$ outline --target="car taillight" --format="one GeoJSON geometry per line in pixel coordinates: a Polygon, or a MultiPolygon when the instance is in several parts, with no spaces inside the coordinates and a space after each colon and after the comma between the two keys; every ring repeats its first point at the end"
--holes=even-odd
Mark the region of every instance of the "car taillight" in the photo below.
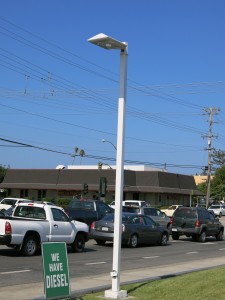
{"type": "Polygon", "coordinates": [[[199,226],[201,225],[199,220],[196,220],[195,226],[197,227],[201,227],[199,226]]]}
{"type": "Polygon", "coordinates": [[[90,229],[95,229],[95,222],[92,222],[90,229]]]}
{"type": "Polygon", "coordinates": [[[11,234],[12,230],[11,228],[11,224],[7,221],[5,224],[5,234],[11,234]]]}
{"type": "Polygon", "coordinates": [[[172,226],[173,222],[173,217],[170,217],[170,223],[172,226]]]}

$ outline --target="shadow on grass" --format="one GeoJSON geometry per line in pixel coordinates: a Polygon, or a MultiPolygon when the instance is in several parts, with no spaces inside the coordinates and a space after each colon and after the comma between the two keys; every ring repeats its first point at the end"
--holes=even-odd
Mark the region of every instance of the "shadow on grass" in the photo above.
{"type": "Polygon", "coordinates": [[[131,293],[139,289],[140,288],[141,288],[149,283],[150,282],[144,282],[140,283],[140,284],[135,286],[130,289],[127,290],[127,293],[131,293]]]}

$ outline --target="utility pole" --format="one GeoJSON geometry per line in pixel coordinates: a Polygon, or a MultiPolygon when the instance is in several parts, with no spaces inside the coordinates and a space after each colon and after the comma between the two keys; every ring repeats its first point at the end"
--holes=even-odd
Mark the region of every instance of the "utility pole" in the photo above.
{"type": "Polygon", "coordinates": [[[208,152],[208,157],[207,176],[207,186],[206,203],[206,207],[207,209],[209,205],[210,193],[211,173],[211,165],[212,147],[212,138],[214,137],[218,138],[212,134],[212,124],[217,122],[213,122],[212,119],[214,114],[215,115],[219,113],[220,109],[214,108],[207,108],[203,110],[209,115],[209,133],[207,136],[203,136],[207,138],[208,138],[208,148],[206,149],[208,152]]]}

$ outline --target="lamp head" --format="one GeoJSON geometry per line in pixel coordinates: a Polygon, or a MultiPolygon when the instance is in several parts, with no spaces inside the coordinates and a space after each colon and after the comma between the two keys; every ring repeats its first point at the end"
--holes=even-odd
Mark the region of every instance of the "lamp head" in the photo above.
{"type": "Polygon", "coordinates": [[[123,42],[121,42],[117,40],[102,33],[101,33],[87,40],[90,42],[105,49],[115,49],[124,50],[127,46],[127,44],[123,42]]]}

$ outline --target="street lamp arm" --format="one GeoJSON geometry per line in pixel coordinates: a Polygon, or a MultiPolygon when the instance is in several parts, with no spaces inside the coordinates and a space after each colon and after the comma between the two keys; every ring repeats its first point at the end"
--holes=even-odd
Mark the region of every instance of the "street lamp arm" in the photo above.
{"type": "Polygon", "coordinates": [[[106,142],[111,144],[113,146],[116,151],[117,151],[117,147],[111,142],[107,140],[103,139],[102,138],[102,142],[106,142]]]}

